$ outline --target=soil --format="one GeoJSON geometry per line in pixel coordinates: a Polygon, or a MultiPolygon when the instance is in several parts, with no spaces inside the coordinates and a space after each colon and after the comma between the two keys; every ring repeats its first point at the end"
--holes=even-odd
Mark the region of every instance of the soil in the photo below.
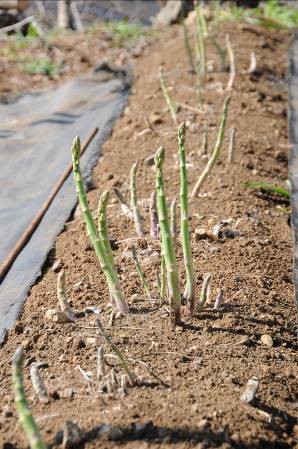
{"type": "MultiPolygon", "coordinates": [[[[194,76],[188,70],[181,29],[174,27],[164,32],[135,63],[135,81],[128,106],[103,149],[103,156],[94,171],[94,186],[87,196],[95,212],[100,192],[117,187],[129,200],[129,173],[132,163],[138,159],[138,192],[146,229],[146,243],[138,246],[138,255],[152,292],[153,302],[147,299],[139,282],[127,245],[136,237],[133,224],[121,213],[119,204],[113,195],[108,210],[110,236],[120,242],[114,251],[123,290],[131,309],[127,317],[118,317],[110,324],[111,310],[107,288],[95,255],[88,240],[80,212],[76,211],[57,241],[38,282],[33,286],[19,321],[9,334],[0,351],[1,420],[0,439],[6,449],[28,447],[17,418],[11,388],[10,360],[18,345],[24,345],[26,356],[24,379],[30,405],[46,442],[52,447],[58,447],[65,420],[75,421],[84,432],[84,441],[74,447],[95,448],[259,448],[298,448],[297,369],[297,343],[295,339],[296,314],[293,295],[291,234],[287,215],[279,206],[286,206],[275,198],[244,188],[245,181],[259,180],[280,183],[287,178],[287,158],[288,150],[286,74],[287,70],[287,50],[291,35],[284,31],[272,31],[232,24],[222,24],[218,31],[218,39],[223,42],[228,30],[237,55],[237,74],[234,88],[227,92],[228,73],[208,73],[203,105],[197,101],[194,76]],[[160,89],[157,73],[159,65],[163,65],[175,101],[190,105],[193,109],[181,108],[178,119],[186,120],[189,185],[193,186],[206,161],[200,154],[204,130],[208,131],[210,149],[215,141],[223,102],[228,93],[233,93],[228,119],[228,128],[236,127],[235,162],[227,163],[228,132],[220,160],[196,199],[191,202],[190,219],[198,296],[206,273],[212,273],[211,301],[202,312],[191,318],[184,314],[182,326],[171,326],[166,306],[159,306],[156,276],[160,264],[158,244],[150,239],[148,205],[150,195],[154,187],[154,171],[147,158],[162,144],[166,147],[165,178],[168,199],[179,196],[179,172],[177,162],[177,135],[160,89]],[[81,318],[75,323],[58,324],[45,319],[46,309],[57,308],[56,290],[57,274],[51,268],[58,259],[65,270],[68,296],[74,309],[79,310],[92,306],[100,307],[100,318],[108,333],[143,381],[141,385],[109,393],[98,393],[96,378],[97,346],[103,344],[95,325],[95,313],[81,318]],[[45,360],[49,366],[40,371],[50,393],[50,402],[40,403],[34,393],[29,376],[30,364],[45,360]],[[217,241],[196,238],[198,228],[211,227],[223,220],[232,220],[227,226],[232,231],[217,241]],[[248,381],[254,376],[260,380],[255,402],[248,404],[240,399],[248,381]],[[250,51],[256,52],[257,70],[255,74],[247,74],[250,51]],[[224,304],[219,311],[213,310],[213,302],[219,288],[223,290],[224,304]],[[156,377],[149,374],[138,360],[146,362],[156,377]],[[90,375],[91,381],[87,383],[78,366],[90,375]]],[[[118,373],[123,371],[105,344],[106,363],[118,373]]],[[[186,282],[181,250],[178,244],[178,260],[182,286],[186,282]]],[[[217,57],[210,47],[207,57],[217,63],[217,57]]]]}

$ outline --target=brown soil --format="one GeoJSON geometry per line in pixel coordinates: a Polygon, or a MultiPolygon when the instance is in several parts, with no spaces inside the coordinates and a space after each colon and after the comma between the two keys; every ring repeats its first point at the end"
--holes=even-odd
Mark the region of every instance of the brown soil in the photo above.
{"type": "MultiPolygon", "coordinates": [[[[221,26],[219,36],[223,40],[227,29],[237,52],[237,76],[227,125],[237,129],[235,163],[226,163],[228,135],[221,159],[202,190],[202,195],[191,204],[191,225],[198,295],[204,274],[212,273],[212,302],[219,287],[224,291],[224,305],[219,313],[209,305],[195,318],[183,317],[183,326],[171,327],[165,309],[146,299],[129,255],[122,256],[128,242],[122,242],[114,253],[118,264],[123,290],[131,308],[129,316],[117,318],[109,327],[108,292],[95,255],[88,241],[82,218],[77,212],[59,237],[42,275],[30,293],[21,318],[1,349],[0,366],[1,406],[0,437],[6,448],[26,448],[27,444],[17,419],[10,384],[10,360],[18,344],[26,347],[25,385],[31,407],[47,443],[58,446],[56,435],[67,420],[75,421],[85,432],[84,448],[210,448],[298,448],[297,401],[297,359],[294,327],[296,319],[293,296],[291,235],[286,213],[281,212],[275,199],[259,195],[242,187],[246,180],[262,180],[280,182],[287,177],[287,157],[288,145],[285,79],[289,34],[285,32],[247,31],[234,24],[221,26]],[[151,376],[137,362],[134,367],[144,381],[143,385],[110,394],[97,392],[96,381],[89,388],[77,367],[96,375],[96,348],[88,337],[99,335],[94,327],[95,315],[82,318],[75,324],[55,324],[45,319],[45,310],[57,307],[56,292],[57,275],[49,268],[59,258],[66,272],[68,294],[75,309],[82,310],[87,306],[100,306],[103,325],[126,356],[145,361],[164,383],[151,376]],[[195,240],[195,228],[218,223],[228,218],[241,234],[236,237],[218,241],[195,240]],[[41,371],[51,394],[51,401],[45,405],[36,400],[29,378],[29,366],[35,361],[47,361],[49,366],[41,371]],[[248,380],[255,375],[260,382],[256,400],[251,406],[239,400],[248,380]],[[257,54],[258,74],[248,76],[249,55],[252,50],[257,54]],[[267,333],[273,338],[273,347],[263,344],[260,337],[267,333]]],[[[95,211],[100,192],[116,186],[128,197],[129,172],[132,161],[139,160],[138,189],[148,232],[148,200],[154,187],[154,170],[144,161],[163,143],[166,149],[166,192],[170,199],[179,194],[179,175],[177,163],[177,138],[159,86],[157,71],[160,64],[164,65],[175,99],[201,109],[196,98],[193,76],[188,72],[181,30],[173,27],[138,60],[135,67],[135,82],[128,107],[103,149],[103,157],[94,171],[95,186],[88,196],[95,211]],[[149,129],[147,118],[159,111],[161,119],[149,129]]],[[[209,73],[203,112],[181,109],[179,120],[188,120],[187,145],[189,165],[189,183],[191,188],[205,163],[198,154],[202,140],[202,131],[207,129],[213,145],[224,97],[228,73],[209,73]]],[[[134,227],[120,212],[119,204],[113,197],[108,210],[110,235],[119,240],[135,237],[134,227]]],[[[157,296],[156,271],[159,267],[158,251],[148,235],[148,246],[137,250],[154,296],[157,296]]],[[[118,371],[122,371],[106,346],[106,361],[118,371]]],[[[182,284],[185,279],[181,251],[178,247],[178,257],[182,284]]]]}
{"type": "MultiPolygon", "coordinates": [[[[114,46],[113,43],[112,34],[107,31],[98,29],[86,33],[62,32],[48,36],[44,43],[37,39],[22,38],[11,35],[5,40],[1,41],[0,48],[0,98],[4,99],[10,99],[14,96],[29,90],[39,89],[55,85],[89,70],[106,58],[111,62],[116,62],[120,59],[124,60],[128,53],[122,49],[114,46]],[[49,75],[42,73],[29,74],[27,71],[28,64],[34,63],[44,60],[51,61],[55,68],[55,71],[49,75]]],[[[133,47],[131,52],[137,56],[139,50],[133,47]]]]}

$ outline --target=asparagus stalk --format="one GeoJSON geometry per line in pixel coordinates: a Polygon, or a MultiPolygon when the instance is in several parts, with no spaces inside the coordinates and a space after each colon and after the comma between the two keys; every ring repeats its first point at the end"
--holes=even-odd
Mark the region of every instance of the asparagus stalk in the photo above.
{"type": "Polygon", "coordinates": [[[230,41],[229,34],[227,34],[226,37],[226,43],[227,51],[229,58],[230,72],[227,88],[230,89],[232,88],[235,80],[236,75],[235,56],[233,48],[230,41]]]}
{"type": "Polygon", "coordinates": [[[151,195],[150,202],[150,232],[152,239],[156,240],[157,238],[158,240],[158,216],[156,206],[156,191],[153,191],[151,195]]]}
{"type": "Polygon", "coordinates": [[[231,96],[228,96],[225,100],[218,134],[216,143],[214,149],[210,158],[198,180],[193,189],[191,195],[191,199],[198,195],[200,189],[216,162],[220,154],[223,142],[226,125],[227,115],[229,105],[231,100],[231,96]]]}
{"type": "Polygon", "coordinates": [[[109,238],[108,235],[108,230],[106,216],[106,211],[107,205],[109,198],[109,193],[110,192],[106,191],[101,194],[98,206],[98,230],[99,236],[103,243],[106,253],[108,256],[110,264],[114,267],[115,266],[114,261],[114,259],[109,238]]]}
{"type": "Polygon", "coordinates": [[[22,371],[23,361],[23,351],[22,347],[18,347],[13,357],[12,362],[12,386],[14,394],[14,399],[16,407],[20,422],[23,428],[27,438],[29,445],[31,449],[46,449],[46,445],[43,441],[38,427],[29,408],[25,393],[23,382],[23,375],[22,371]]]}
{"type": "Polygon", "coordinates": [[[137,162],[132,165],[130,175],[130,182],[131,204],[131,209],[133,214],[135,227],[138,238],[143,238],[144,234],[144,232],[142,220],[139,210],[137,202],[137,195],[136,180],[137,162]]]}
{"type": "Polygon", "coordinates": [[[185,19],[182,20],[182,24],[184,39],[184,44],[188,59],[189,64],[193,73],[195,73],[195,65],[193,59],[193,55],[189,39],[189,35],[187,27],[185,21],[185,19]]]}
{"type": "Polygon", "coordinates": [[[73,312],[67,298],[66,292],[65,279],[65,271],[61,270],[58,275],[57,284],[57,296],[60,307],[62,312],[64,312],[69,320],[74,322],[78,319],[73,312]]]}
{"type": "Polygon", "coordinates": [[[72,147],[72,153],[73,169],[76,189],[80,205],[85,221],[88,235],[93,245],[100,264],[106,278],[109,290],[115,302],[117,307],[122,314],[127,314],[129,310],[123,295],[120,285],[118,275],[111,263],[103,242],[100,238],[91,212],[89,208],[88,202],[80,170],[79,156],[80,154],[80,141],[79,137],[76,137],[73,142],[72,147]]]}
{"type": "Polygon", "coordinates": [[[127,363],[123,354],[122,353],[113,342],[112,340],[107,334],[102,324],[99,319],[96,319],[96,324],[101,334],[110,346],[113,351],[117,356],[121,364],[127,375],[132,386],[136,385],[136,380],[137,380],[135,375],[130,369],[127,363]]]}
{"type": "Polygon", "coordinates": [[[149,299],[151,298],[151,294],[150,291],[149,286],[145,278],[145,276],[141,266],[138,260],[135,246],[133,244],[131,247],[132,256],[135,263],[136,269],[140,278],[141,283],[149,299]]]}
{"type": "Polygon", "coordinates": [[[157,151],[155,157],[156,179],[157,204],[160,227],[162,251],[165,262],[165,267],[166,267],[169,298],[169,302],[173,315],[175,323],[179,323],[181,320],[181,299],[177,263],[174,248],[173,241],[170,230],[170,226],[164,189],[163,168],[165,153],[164,147],[160,147],[157,151]]]}
{"type": "Polygon", "coordinates": [[[196,284],[193,260],[189,227],[189,218],[188,195],[188,180],[186,164],[185,139],[185,134],[186,130],[185,123],[182,123],[178,129],[179,152],[180,172],[180,198],[181,220],[181,239],[184,261],[186,272],[186,298],[188,303],[190,314],[193,314],[195,309],[195,292],[196,284]]]}
{"type": "Polygon", "coordinates": [[[173,240],[174,248],[176,247],[177,231],[177,224],[176,209],[176,205],[177,201],[176,198],[174,198],[171,203],[170,210],[170,225],[171,233],[173,240]]]}
{"type": "Polygon", "coordinates": [[[204,20],[202,17],[201,9],[197,1],[195,9],[196,15],[196,48],[197,70],[196,69],[197,77],[197,86],[199,97],[201,97],[203,87],[204,87],[206,75],[206,51],[205,47],[204,26],[204,20]]]}
{"type": "Polygon", "coordinates": [[[236,132],[235,128],[231,128],[230,135],[229,145],[228,154],[228,161],[229,163],[233,162],[234,158],[235,142],[235,136],[236,132]]]}
{"type": "Polygon", "coordinates": [[[211,274],[207,274],[204,278],[199,302],[198,307],[197,306],[198,311],[202,311],[206,302],[207,298],[208,289],[211,278],[211,274]]]}
{"type": "Polygon", "coordinates": [[[164,73],[162,67],[160,67],[159,71],[159,75],[160,85],[166,101],[168,107],[172,118],[176,126],[177,124],[177,107],[171,97],[164,77],[164,73]]]}

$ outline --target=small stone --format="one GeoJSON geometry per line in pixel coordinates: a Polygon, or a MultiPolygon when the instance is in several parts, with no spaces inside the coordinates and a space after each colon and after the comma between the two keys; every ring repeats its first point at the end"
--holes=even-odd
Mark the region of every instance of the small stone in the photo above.
{"type": "Polygon", "coordinates": [[[123,430],[118,427],[112,427],[109,433],[109,439],[113,441],[118,440],[122,438],[124,433],[123,430]]]}
{"type": "Polygon", "coordinates": [[[62,267],[62,263],[61,259],[58,259],[53,265],[51,269],[54,272],[58,272],[62,267]]]}
{"type": "Polygon", "coordinates": [[[154,164],[154,155],[150,155],[144,159],[145,164],[148,166],[153,166],[154,164]]]}
{"type": "Polygon", "coordinates": [[[92,347],[96,347],[98,343],[98,341],[97,337],[87,337],[85,340],[86,346],[92,347]]]}
{"type": "Polygon", "coordinates": [[[63,439],[62,443],[63,449],[68,449],[76,447],[82,442],[83,438],[83,433],[77,424],[71,421],[66,421],[64,426],[63,433],[63,439]]]}
{"type": "Polygon", "coordinates": [[[255,397],[259,385],[259,381],[256,377],[252,377],[252,378],[248,380],[245,391],[244,392],[241,396],[240,399],[244,402],[248,403],[252,402],[255,397]]]}
{"type": "Polygon", "coordinates": [[[209,424],[207,419],[203,419],[199,421],[198,426],[200,430],[206,429],[209,425],[209,424]]]}
{"type": "Polygon", "coordinates": [[[262,344],[267,346],[269,347],[273,347],[273,341],[272,337],[268,334],[263,334],[260,339],[262,344]]]}
{"type": "Polygon", "coordinates": [[[24,350],[25,348],[25,350],[29,349],[31,344],[29,340],[23,340],[21,344],[24,350]]]}
{"type": "Polygon", "coordinates": [[[48,309],[45,314],[45,317],[49,320],[58,323],[62,324],[68,322],[69,320],[67,316],[64,312],[54,309],[48,309]]]}
{"type": "Polygon", "coordinates": [[[57,391],[60,398],[68,399],[73,397],[74,393],[73,389],[71,388],[66,388],[62,390],[57,391]]]}

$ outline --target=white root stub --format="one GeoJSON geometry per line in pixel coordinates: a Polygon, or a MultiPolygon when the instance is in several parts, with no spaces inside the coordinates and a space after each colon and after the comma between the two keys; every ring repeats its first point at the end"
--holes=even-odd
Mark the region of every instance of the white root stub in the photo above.
{"type": "Polygon", "coordinates": [[[252,378],[248,380],[246,388],[244,392],[241,396],[240,399],[245,402],[248,403],[252,402],[255,397],[259,384],[259,379],[258,381],[257,377],[252,377],[252,378]]]}

